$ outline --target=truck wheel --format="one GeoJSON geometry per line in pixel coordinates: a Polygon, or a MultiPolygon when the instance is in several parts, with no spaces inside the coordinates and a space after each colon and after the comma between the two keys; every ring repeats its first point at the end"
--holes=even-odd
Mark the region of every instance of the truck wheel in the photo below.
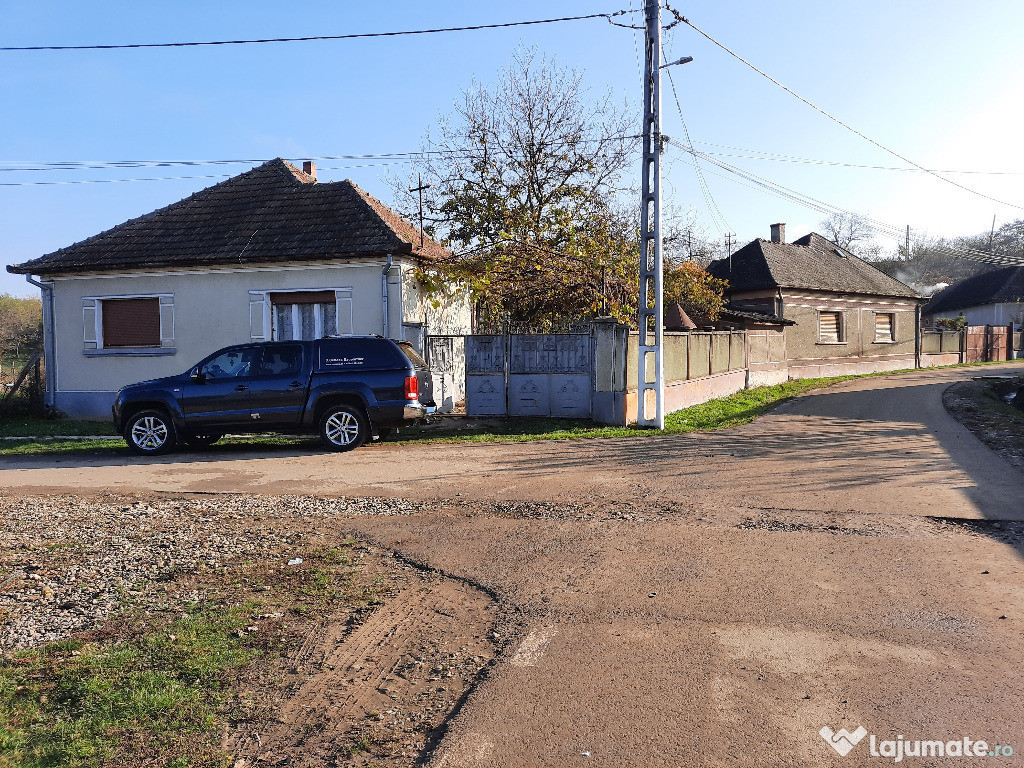
{"type": "Polygon", "coordinates": [[[184,437],[184,441],[189,447],[200,448],[211,446],[222,438],[223,434],[195,434],[184,437]]]}
{"type": "Polygon", "coordinates": [[[167,453],[175,447],[176,439],[173,423],[167,413],[161,410],[151,409],[141,411],[130,418],[125,428],[124,436],[130,449],[136,453],[143,455],[157,455],[167,453]]]}
{"type": "Polygon", "coordinates": [[[368,438],[369,430],[366,416],[358,407],[343,404],[331,407],[323,415],[320,420],[319,431],[322,441],[332,450],[341,452],[353,450],[364,444],[368,438]]]}

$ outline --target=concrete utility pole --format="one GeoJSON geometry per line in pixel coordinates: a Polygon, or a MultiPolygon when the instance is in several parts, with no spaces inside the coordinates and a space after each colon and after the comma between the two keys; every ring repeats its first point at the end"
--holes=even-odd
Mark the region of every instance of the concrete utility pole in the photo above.
{"type": "Polygon", "coordinates": [[[660,129],[661,14],[659,0],[646,0],[645,7],[646,24],[645,49],[643,140],[640,261],[640,286],[638,308],[639,347],[638,364],[637,425],[665,428],[663,342],[663,251],[661,231],[660,200],[661,173],[659,164],[664,142],[660,129]]]}

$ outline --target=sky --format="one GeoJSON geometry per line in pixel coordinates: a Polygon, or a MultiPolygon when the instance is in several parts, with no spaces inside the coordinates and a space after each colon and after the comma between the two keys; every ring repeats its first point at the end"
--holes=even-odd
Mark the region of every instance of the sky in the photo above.
{"type": "MultiPolygon", "coordinates": [[[[1024,215],[1023,60],[1017,39],[1024,26],[1024,4],[1016,0],[981,0],[970,7],[945,0],[865,0],[853,3],[673,0],[692,24],[794,92],[863,134],[864,138],[828,119],[687,26],[679,24],[664,36],[667,61],[692,55],[694,62],[671,68],[679,106],[665,77],[661,131],[672,139],[664,161],[664,193],[674,211],[691,211],[699,231],[719,242],[729,233],[740,243],[769,235],[769,224],[785,221],[790,240],[819,228],[824,215],[701,160],[705,190],[681,141],[686,127],[696,150],[835,209],[856,212],[898,233],[911,226],[914,239],[978,234],[1024,215]],[[965,188],[923,172],[880,148],[879,144],[965,188]]],[[[494,83],[520,47],[532,48],[581,73],[590,99],[609,92],[640,120],[642,34],[597,19],[500,29],[354,40],[121,50],[0,52],[0,261],[15,264],[54,251],[172,202],[277,156],[295,160],[417,151],[425,134],[473,82],[494,83]],[[233,164],[161,167],[48,170],[55,162],[244,160],[233,164]]],[[[641,0],[520,0],[515,3],[392,0],[388,3],[310,0],[287,3],[267,0],[155,3],[65,0],[6,0],[0,4],[0,47],[176,42],[332,35],[491,24],[640,9],[641,0]]],[[[387,203],[393,198],[387,179],[407,168],[378,161],[320,160],[320,181],[349,178],[387,203]]],[[[22,276],[0,272],[0,294],[37,295],[22,276]]],[[[896,250],[896,234],[877,241],[887,252],[896,250]]],[[[642,24],[642,13],[618,18],[642,24]]]]}

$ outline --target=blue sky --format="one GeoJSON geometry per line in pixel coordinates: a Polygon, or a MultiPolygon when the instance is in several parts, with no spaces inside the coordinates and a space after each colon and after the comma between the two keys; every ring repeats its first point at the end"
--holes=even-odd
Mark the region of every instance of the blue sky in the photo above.
{"type": "MultiPolygon", "coordinates": [[[[142,50],[0,52],[0,244],[3,264],[27,260],[80,240],[247,169],[247,165],[59,171],[8,170],[59,161],[271,159],[415,151],[425,132],[474,79],[491,83],[523,44],[581,71],[594,97],[609,90],[639,112],[641,38],[600,19],[511,29],[364,40],[142,50]],[[146,178],[189,175],[187,180],[33,185],[37,182],[146,178]]],[[[697,26],[807,99],[879,142],[927,168],[962,172],[947,177],[990,197],[1024,206],[1024,144],[1020,139],[1024,70],[1016,39],[1024,26],[1024,2],[997,0],[973,4],[910,0],[847,3],[698,1],[675,6],[697,26]]],[[[982,198],[919,172],[846,167],[906,165],[817,113],[683,25],[665,38],[669,59],[692,54],[695,62],[672,70],[694,146],[747,171],[838,207],[930,236],[977,233],[1024,215],[1024,210],[982,198]]],[[[496,23],[630,9],[630,0],[525,0],[515,3],[393,1],[389,3],[236,1],[153,3],[8,0],[0,5],[0,46],[105,44],[305,36],[496,23]]],[[[719,239],[729,230],[741,242],[768,235],[769,223],[786,221],[791,238],[815,228],[824,215],[754,188],[709,165],[704,176],[724,223],[712,216],[687,154],[674,147],[666,160],[665,190],[675,207],[692,210],[708,237],[719,239]]],[[[320,180],[350,178],[388,203],[387,174],[403,167],[322,161],[320,180]]],[[[663,132],[682,138],[680,118],[666,78],[663,132]]],[[[32,294],[22,277],[1,273],[0,292],[32,294]]]]}

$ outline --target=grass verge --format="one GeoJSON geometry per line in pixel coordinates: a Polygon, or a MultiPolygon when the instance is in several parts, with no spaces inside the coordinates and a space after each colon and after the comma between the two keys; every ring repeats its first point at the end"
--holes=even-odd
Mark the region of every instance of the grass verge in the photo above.
{"type": "Polygon", "coordinates": [[[301,644],[305,625],[323,615],[357,618],[385,598],[391,587],[386,579],[362,571],[366,548],[354,541],[344,541],[329,547],[296,547],[257,562],[241,561],[200,578],[189,573],[124,609],[92,633],[0,656],[0,768],[103,768],[140,765],[221,767],[229,763],[221,742],[226,729],[262,717],[252,693],[267,688],[269,678],[284,686],[294,683],[280,672],[267,678],[266,668],[301,644]],[[201,601],[178,600],[174,595],[190,595],[198,587],[204,591],[201,601]],[[297,551],[304,556],[300,566],[285,566],[283,562],[297,551]]]}

